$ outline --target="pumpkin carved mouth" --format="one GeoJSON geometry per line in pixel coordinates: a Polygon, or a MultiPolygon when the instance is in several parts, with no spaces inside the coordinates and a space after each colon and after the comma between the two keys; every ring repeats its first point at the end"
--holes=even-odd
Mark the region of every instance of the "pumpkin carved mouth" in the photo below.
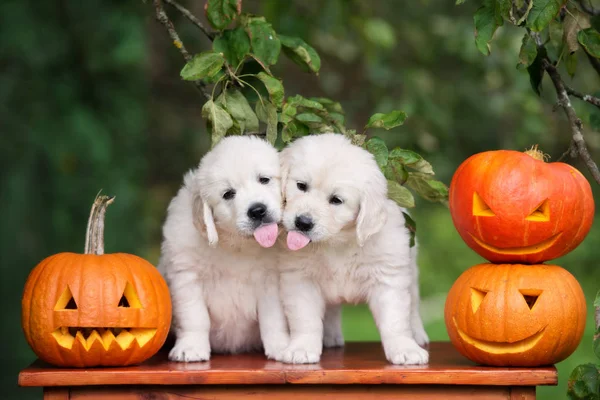
{"type": "Polygon", "coordinates": [[[114,341],[124,350],[129,348],[135,340],[141,348],[150,341],[158,330],[154,328],[118,328],[114,327],[108,328],[84,327],[66,327],[62,326],[53,331],[52,335],[61,347],[71,349],[77,339],[88,352],[96,340],[103,346],[105,350],[109,349],[114,341]]]}
{"type": "Polygon", "coordinates": [[[543,335],[546,327],[542,328],[539,332],[524,339],[516,341],[511,343],[507,342],[495,342],[476,339],[468,335],[457,326],[456,319],[452,319],[461,338],[467,343],[479,349],[491,354],[512,354],[525,352],[533,348],[539,341],[543,335]]]}
{"type": "Polygon", "coordinates": [[[546,250],[552,246],[557,240],[561,236],[562,232],[559,232],[548,239],[533,245],[521,247],[507,248],[500,248],[486,243],[482,241],[469,232],[469,234],[478,245],[490,251],[500,254],[511,255],[523,255],[534,254],[539,253],[546,250]]]}

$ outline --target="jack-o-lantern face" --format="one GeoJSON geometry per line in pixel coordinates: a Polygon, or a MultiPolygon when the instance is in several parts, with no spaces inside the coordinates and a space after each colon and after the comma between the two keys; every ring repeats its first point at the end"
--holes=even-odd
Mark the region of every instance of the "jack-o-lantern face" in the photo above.
{"type": "Polygon", "coordinates": [[[491,262],[522,263],[539,263],[559,257],[574,249],[585,237],[590,230],[594,213],[594,203],[590,185],[579,171],[565,163],[547,163],[524,153],[500,150],[476,154],[463,162],[454,175],[450,187],[449,205],[455,227],[467,245],[491,262]]]}
{"type": "Polygon", "coordinates": [[[166,339],[171,324],[171,301],[167,284],[154,266],[140,257],[127,253],[103,254],[103,238],[97,228],[103,224],[104,210],[112,199],[102,195],[96,201],[92,210],[86,243],[86,254],[62,253],[53,255],[45,259],[32,270],[25,285],[22,301],[22,324],[25,336],[33,351],[43,360],[58,366],[118,366],[134,364],[144,361],[158,351],[166,339]]]}
{"type": "Polygon", "coordinates": [[[460,352],[471,360],[482,364],[502,366],[532,366],[552,364],[563,360],[575,350],[582,337],[585,325],[586,307],[584,295],[578,283],[570,273],[560,267],[552,265],[482,264],[471,268],[461,275],[450,290],[445,304],[445,321],[451,341],[460,352]]]}
{"type": "Polygon", "coordinates": [[[98,256],[63,253],[48,257],[33,271],[26,287],[23,305],[23,325],[28,341],[38,356],[55,365],[83,366],[104,365],[124,365],[138,363],[155,353],[165,341],[170,324],[171,314],[169,293],[166,284],[154,266],[142,259],[130,254],[114,254],[98,256]]]}

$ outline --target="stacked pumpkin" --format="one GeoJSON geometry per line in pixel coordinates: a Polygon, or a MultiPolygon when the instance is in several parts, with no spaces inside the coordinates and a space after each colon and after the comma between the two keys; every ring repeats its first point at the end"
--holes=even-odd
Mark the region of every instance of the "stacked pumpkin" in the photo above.
{"type": "Polygon", "coordinates": [[[449,207],[455,227],[469,247],[491,262],[474,266],[463,273],[452,286],[445,304],[445,322],[451,341],[461,354],[480,364],[500,366],[535,366],[552,364],[565,359],[576,349],[583,335],[586,316],[586,305],[583,292],[577,280],[565,269],[544,262],[563,256],[578,246],[590,230],[594,214],[594,204],[590,184],[579,171],[570,165],[558,162],[546,164],[543,153],[534,148],[524,153],[504,150],[484,152],[472,156],[462,163],[454,174],[450,187],[449,207]]]}

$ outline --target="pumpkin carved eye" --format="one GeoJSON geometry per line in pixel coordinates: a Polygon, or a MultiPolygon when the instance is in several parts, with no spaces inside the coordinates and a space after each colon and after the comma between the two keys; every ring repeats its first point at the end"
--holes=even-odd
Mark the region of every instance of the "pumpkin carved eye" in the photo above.
{"type": "Polygon", "coordinates": [[[68,310],[75,310],[78,308],[75,300],[69,287],[67,286],[66,288],[59,298],[54,308],[55,311],[68,310]]]}
{"type": "Polygon", "coordinates": [[[541,290],[529,289],[523,289],[519,290],[528,306],[530,310],[532,310],[542,292],[541,290]]]}
{"type": "Polygon", "coordinates": [[[491,209],[485,202],[477,192],[474,192],[473,197],[473,215],[476,216],[487,216],[485,217],[495,216],[495,214],[491,209]]]}
{"type": "Polygon", "coordinates": [[[119,300],[118,307],[129,308],[142,308],[141,303],[137,294],[137,293],[131,284],[127,281],[123,294],[119,300]]]}
{"type": "Polygon", "coordinates": [[[549,203],[548,198],[541,203],[541,204],[537,206],[533,212],[528,216],[527,215],[526,220],[531,221],[549,221],[550,219],[550,214],[549,203]]]}
{"type": "Polygon", "coordinates": [[[475,313],[478,309],[487,294],[487,291],[482,290],[475,288],[471,288],[471,304],[473,313],[475,313]]]}

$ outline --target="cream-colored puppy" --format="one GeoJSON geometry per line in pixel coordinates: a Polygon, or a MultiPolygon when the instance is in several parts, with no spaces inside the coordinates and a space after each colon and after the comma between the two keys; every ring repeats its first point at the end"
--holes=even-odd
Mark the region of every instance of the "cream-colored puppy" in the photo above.
{"type": "Polygon", "coordinates": [[[159,269],[166,279],[171,291],[176,342],[169,354],[170,359],[176,361],[203,361],[209,359],[211,352],[234,353],[264,348],[266,356],[273,359],[288,343],[288,330],[279,297],[279,279],[273,245],[276,241],[281,213],[280,163],[277,151],[266,142],[255,137],[238,136],[225,138],[203,157],[198,168],[185,174],[183,186],[168,206],[168,215],[163,228],[163,240],[159,269]]]}
{"type": "Polygon", "coordinates": [[[406,227],[402,209],[387,197],[387,182],[371,154],[339,134],[322,134],[298,139],[281,152],[282,172],[282,185],[286,202],[282,222],[288,232],[287,245],[291,250],[280,259],[281,281],[281,295],[290,330],[290,345],[276,358],[287,363],[315,363],[319,361],[323,345],[327,347],[343,345],[340,308],[342,303],[368,303],[380,333],[384,350],[388,361],[395,364],[424,364],[428,362],[428,352],[421,347],[429,343],[419,312],[418,271],[416,261],[416,246],[410,247],[410,233],[406,227]]]}

